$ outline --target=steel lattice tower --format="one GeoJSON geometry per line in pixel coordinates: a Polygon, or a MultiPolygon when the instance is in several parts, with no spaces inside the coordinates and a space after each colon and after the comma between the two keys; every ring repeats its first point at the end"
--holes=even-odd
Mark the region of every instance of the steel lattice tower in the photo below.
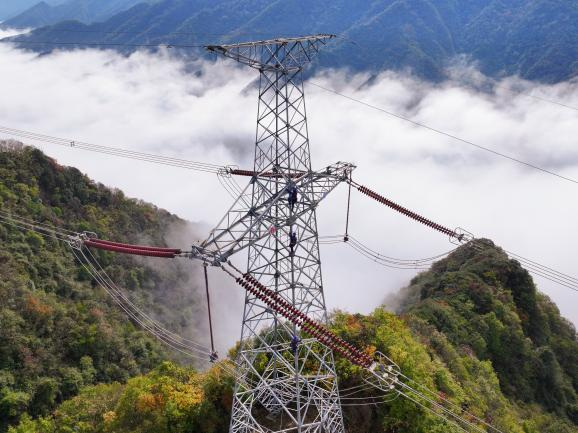
{"type": "MultiPolygon", "coordinates": [[[[311,166],[302,72],[304,67],[332,35],[318,35],[308,37],[279,39],[231,45],[211,46],[207,49],[259,70],[260,78],[254,172],[251,182],[204,245],[217,246],[225,258],[244,247],[248,248],[248,273],[264,285],[272,289],[302,312],[321,323],[327,323],[327,314],[323,289],[315,207],[336,185],[347,177],[352,168],[349,164],[339,163],[320,172],[313,172],[311,166]]],[[[298,329],[248,292],[245,301],[241,339],[237,362],[239,377],[235,387],[230,433],[277,432],[315,432],[340,433],[344,431],[332,351],[312,338],[301,336],[298,329]]]]}

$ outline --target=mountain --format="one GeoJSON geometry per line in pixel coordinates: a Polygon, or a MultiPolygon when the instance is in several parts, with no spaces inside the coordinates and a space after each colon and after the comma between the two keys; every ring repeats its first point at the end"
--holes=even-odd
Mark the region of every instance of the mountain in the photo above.
{"type": "Polygon", "coordinates": [[[54,4],[54,2],[48,2],[42,1],[23,11],[19,14],[8,19],[3,26],[14,28],[34,28],[58,23],[62,21],[75,20],[84,23],[90,23],[103,21],[118,13],[130,8],[135,5],[144,2],[148,0],[68,0],[59,4],[54,4]]]}
{"type": "MultiPolygon", "coordinates": [[[[327,67],[348,67],[355,71],[410,70],[423,77],[434,80],[445,79],[447,67],[462,56],[477,63],[482,71],[491,76],[518,75],[531,80],[557,82],[578,76],[578,46],[575,42],[578,31],[578,0],[435,0],[376,0],[371,2],[359,0],[275,0],[165,0],[152,4],[139,4],[100,23],[88,25],[66,22],[38,30],[28,37],[28,41],[55,41],[69,43],[112,43],[149,44],[160,43],[188,45],[238,41],[318,33],[335,33],[340,36],[322,51],[316,65],[327,67]]],[[[42,50],[51,49],[49,45],[35,48],[42,50]]],[[[14,39],[24,41],[26,36],[14,39]]]]}
{"type": "MultiPolygon", "coordinates": [[[[168,354],[121,316],[60,243],[2,224],[0,228],[0,375],[0,419],[11,433],[158,433],[227,433],[232,399],[231,361],[224,360],[203,372],[165,360],[168,354]]],[[[404,374],[432,391],[432,399],[444,398],[478,418],[507,433],[577,433],[578,341],[575,328],[559,314],[558,309],[546,296],[538,292],[528,272],[489,241],[462,246],[418,276],[385,304],[396,307],[398,315],[381,306],[369,315],[334,312],[330,326],[342,338],[371,354],[381,351],[393,360],[404,374]]],[[[115,239],[135,242],[143,238],[160,245],[166,241],[166,225],[182,223],[179,218],[90,181],[75,169],[62,167],[36,150],[5,142],[0,153],[0,203],[3,209],[49,224],[74,230],[92,230],[115,239]]],[[[347,433],[459,432],[429,411],[402,397],[383,399],[383,392],[364,385],[361,369],[336,356],[347,433]]],[[[125,258],[104,254],[100,259],[118,282],[150,308],[178,289],[172,284],[155,298],[155,270],[125,258]]],[[[172,305],[176,324],[189,314],[182,307],[195,301],[181,299],[172,305]]],[[[234,360],[236,347],[229,352],[234,360]]]]}
{"type": "MultiPolygon", "coordinates": [[[[163,360],[180,358],[161,346],[138,326],[127,319],[115,303],[93,280],[65,244],[13,226],[1,220],[10,213],[46,224],[77,231],[92,231],[106,237],[134,243],[147,242],[163,245],[170,236],[169,230],[185,233],[188,228],[187,224],[173,215],[143,202],[126,198],[123,193],[93,182],[76,169],[63,167],[37,150],[13,142],[1,141],[0,149],[0,433],[26,413],[35,417],[51,413],[58,404],[76,395],[83,386],[125,381],[129,378],[149,371],[163,360]]],[[[204,320],[203,314],[194,313],[196,303],[195,284],[189,281],[189,269],[168,265],[162,267],[152,259],[140,260],[107,253],[97,255],[102,266],[123,289],[130,299],[175,332],[195,338],[194,330],[201,326],[194,320],[204,320]]]]}
{"type": "Polygon", "coordinates": [[[558,309],[548,297],[537,291],[530,275],[517,261],[508,259],[507,253],[486,240],[483,245],[478,244],[478,248],[462,247],[445,259],[434,264],[430,271],[418,275],[401,294],[402,300],[397,310],[398,314],[411,317],[410,324],[425,338],[429,345],[434,347],[438,344],[427,335],[443,334],[449,343],[463,353],[491,363],[500,381],[500,388],[506,396],[521,402],[537,404],[578,424],[578,341],[575,327],[567,320],[561,317],[558,309]]]}
{"type": "MultiPolygon", "coordinates": [[[[384,352],[398,364],[404,374],[430,389],[433,395],[448,398],[458,407],[466,408],[472,415],[492,425],[500,431],[511,433],[577,433],[578,429],[564,414],[548,411],[539,403],[507,397],[501,389],[502,384],[490,360],[479,359],[468,344],[458,345],[452,342],[452,336],[436,329],[435,325],[416,314],[407,312],[399,317],[379,307],[370,315],[336,313],[332,316],[332,328],[341,337],[371,353],[377,350],[384,352]]],[[[27,417],[9,433],[65,433],[80,425],[84,433],[186,433],[190,432],[227,433],[232,399],[232,376],[219,367],[230,364],[226,361],[203,373],[164,362],[149,374],[129,379],[125,385],[111,384],[85,387],[78,396],[66,401],[51,415],[34,420],[27,417]]],[[[336,366],[343,391],[342,403],[347,433],[438,432],[457,433],[461,431],[445,423],[430,412],[401,397],[383,399],[383,392],[365,386],[359,369],[337,357],[336,366]]],[[[514,267],[512,277],[517,277],[516,264],[509,261],[499,249],[492,248],[501,265],[514,267]]],[[[427,272],[401,293],[403,297],[414,293],[422,278],[433,277],[432,273],[427,272]]],[[[447,260],[455,264],[467,256],[473,259],[465,247],[459,250],[447,260]]],[[[560,337],[569,352],[577,348],[576,335],[560,337]]],[[[456,292],[453,304],[469,308],[469,302],[456,292]]],[[[483,265],[474,271],[470,268],[467,272],[481,277],[488,272],[483,265]]],[[[547,313],[553,321],[565,322],[553,308],[547,313]]],[[[520,271],[530,284],[527,289],[532,290],[533,285],[525,271],[520,271]]],[[[542,296],[539,304],[550,302],[542,296]]],[[[547,373],[543,387],[549,385],[547,373]]],[[[478,254],[482,260],[487,252],[478,254]]],[[[509,309],[505,308],[509,314],[517,314],[509,309]]],[[[408,301],[416,307],[415,300],[408,301]]]]}
{"type": "MultiPolygon", "coordinates": [[[[22,12],[38,3],[38,0],[2,0],[0,3],[0,21],[8,19],[22,12]]],[[[67,0],[46,0],[47,4],[54,5],[61,4],[67,0]]]]}

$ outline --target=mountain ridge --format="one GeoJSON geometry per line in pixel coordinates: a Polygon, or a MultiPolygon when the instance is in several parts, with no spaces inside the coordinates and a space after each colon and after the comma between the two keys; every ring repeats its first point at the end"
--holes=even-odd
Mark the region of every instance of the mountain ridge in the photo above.
{"type": "Polygon", "coordinates": [[[12,17],[4,23],[5,26],[17,28],[32,28],[50,25],[63,21],[78,21],[82,23],[87,24],[106,20],[117,14],[138,4],[150,2],[156,0],[68,0],[57,4],[49,4],[45,1],[40,2],[12,17]]]}
{"type": "MultiPolygon", "coordinates": [[[[9,19],[19,14],[32,7],[40,1],[38,0],[4,0],[0,5],[0,20],[4,20],[9,19]]],[[[53,5],[61,4],[67,0],[46,0],[46,2],[53,5]]]]}
{"type": "Polygon", "coordinates": [[[410,314],[418,320],[424,320],[437,331],[443,333],[453,345],[472,352],[478,359],[491,361],[499,379],[504,394],[521,401],[539,403],[549,410],[565,416],[578,425],[578,370],[578,340],[575,328],[571,322],[561,317],[558,308],[548,297],[537,290],[529,273],[515,260],[509,259],[506,253],[489,241],[477,244],[477,248],[459,249],[448,257],[435,263],[430,270],[417,276],[402,292],[403,301],[397,309],[398,314],[410,314]]]}
{"type": "MultiPolygon", "coordinates": [[[[232,364],[225,359],[208,371],[201,372],[165,361],[167,353],[120,316],[113,306],[94,304],[105,299],[94,295],[89,280],[56,243],[1,224],[0,229],[0,295],[4,302],[0,307],[0,418],[10,433],[69,433],[76,428],[85,433],[186,433],[193,431],[224,433],[228,430],[233,377],[219,366],[232,364]],[[35,358],[52,359],[39,351],[39,342],[74,343],[75,351],[63,350],[58,353],[65,368],[44,367],[40,374],[30,374],[35,358]],[[133,350],[143,358],[135,363],[123,364],[114,354],[133,350]],[[94,340],[84,338],[90,330],[110,332],[123,343],[118,346],[106,333],[94,340]],[[94,345],[92,357],[82,349],[94,345]],[[66,330],[63,337],[55,323],[66,330]]],[[[578,433],[576,404],[578,345],[575,328],[561,316],[552,301],[538,292],[528,272],[488,240],[479,248],[466,244],[415,277],[402,292],[397,316],[380,307],[369,315],[334,312],[329,325],[341,338],[370,353],[380,350],[397,363],[405,375],[499,429],[511,433],[578,433]]],[[[39,151],[4,142],[0,156],[0,205],[21,215],[71,229],[97,231],[113,238],[133,242],[144,233],[157,244],[163,244],[164,233],[158,228],[176,217],[93,183],[76,170],[62,167],[39,151]]],[[[400,398],[369,405],[383,394],[375,389],[362,389],[350,400],[345,394],[342,401],[348,433],[411,431],[417,433],[458,431],[408,400],[400,398]]],[[[118,283],[134,294],[151,287],[144,268],[103,252],[101,260],[118,283]]],[[[362,371],[338,356],[335,362],[342,390],[363,387],[362,371]]],[[[180,299],[172,308],[194,303],[194,299],[180,299]]],[[[234,359],[236,347],[229,354],[234,359]]]]}
{"type": "MultiPolygon", "coordinates": [[[[25,413],[35,417],[49,414],[61,402],[75,396],[82,387],[97,383],[125,382],[128,378],[150,371],[165,359],[179,359],[178,354],[162,346],[135,323],[127,319],[113,301],[93,280],[88,272],[73,256],[69,247],[63,243],[4,223],[0,224],[0,374],[0,431],[4,432],[9,424],[15,424],[25,413]]],[[[16,142],[0,141],[0,218],[12,213],[18,216],[80,232],[91,231],[116,240],[138,242],[147,241],[163,245],[168,234],[167,227],[182,228],[186,223],[167,212],[140,201],[128,199],[118,190],[113,190],[91,181],[76,169],[61,166],[38,150],[25,147],[16,142]]],[[[178,266],[162,270],[151,261],[96,252],[96,256],[106,272],[122,286],[126,297],[176,332],[193,337],[204,315],[198,311],[195,286],[178,266]]]]}
{"type": "MultiPolygon", "coordinates": [[[[40,29],[28,36],[12,39],[17,41],[34,40],[87,43],[184,45],[218,43],[319,33],[336,33],[340,36],[322,51],[313,66],[350,68],[354,71],[409,70],[422,77],[432,80],[447,79],[446,69],[457,57],[464,56],[477,64],[483,73],[495,77],[518,75],[526,79],[552,83],[575,78],[578,74],[578,44],[574,44],[578,30],[578,0],[522,0],[506,4],[497,0],[470,0],[459,2],[445,0],[438,2],[427,0],[379,0],[369,3],[361,1],[295,0],[268,2],[261,0],[221,0],[217,2],[178,0],[166,0],[151,4],[141,4],[120,13],[103,22],[90,25],[63,23],[40,29]]],[[[49,45],[39,50],[50,50],[49,45]]]]}

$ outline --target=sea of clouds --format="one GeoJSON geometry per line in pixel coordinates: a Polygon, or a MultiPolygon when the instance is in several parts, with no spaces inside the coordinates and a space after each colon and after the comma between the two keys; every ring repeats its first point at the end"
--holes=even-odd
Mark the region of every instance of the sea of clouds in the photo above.
{"type": "MultiPolygon", "coordinates": [[[[340,70],[320,71],[305,84],[313,165],[318,168],[340,160],[356,163],[355,180],[428,217],[450,227],[462,227],[479,236],[488,237],[504,248],[576,276],[578,185],[529,168],[322,90],[318,84],[473,142],[578,180],[578,110],[544,102],[546,98],[570,106],[578,107],[578,81],[550,85],[531,83],[512,76],[495,82],[480,74],[473,65],[461,62],[451,67],[454,80],[435,85],[402,73],[384,72],[374,77],[340,70]]],[[[257,106],[256,71],[239,68],[230,61],[185,61],[166,51],[122,56],[112,51],[82,50],[40,56],[0,43],[0,125],[93,143],[195,160],[251,168],[257,106]]],[[[64,164],[76,166],[91,177],[209,228],[223,215],[232,200],[213,175],[111,157],[29,141],[64,164]]],[[[416,272],[383,268],[343,245],[322,246],[323,275],[328,307],[368,313],[412,278],[416,272]]],[[[382,254],[407,259],[433,256],[453,247],[444,237],[354,193],[351,210],[351,234],[382,254]]],[[[243,298],[237,288],[220,279],[216,317],[227,317],[216,325],[225,347],[239,337],[243,298]]],[[[344,233],[347,189],[343,186],[325,201],[318,214],[321,236],[344,233]]],[[[578,324],[577,292],[537,277],[538,288],[552,297],[566,317],[578,324]]],[[[182,248],[198,239],[182,239],[182,248]]]]}

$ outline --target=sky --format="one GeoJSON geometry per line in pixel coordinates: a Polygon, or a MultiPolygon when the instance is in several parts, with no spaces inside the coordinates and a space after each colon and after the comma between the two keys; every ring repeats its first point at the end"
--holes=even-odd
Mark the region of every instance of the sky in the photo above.
{"type": "MultiPolygon", "coordinates": [[[[40,56],[0,43],[0,125],[103,145],[132,149],[193,160],[251,168],[257,109],[256,71],[237,67],[230,61],[184,63],[166,50],[156,54],[136,53],[127,58],[110,51],[85,50],[40,56]]],[[[576,225],[578,185],[531,169],[338,96],[306,82],[307,106],[313,165],[319,168],[341,160],[357,164],[354,179],[407,207],[450,228],[461,227],[478,236],[490,238],[504,248],[574,276],[578,275],[574,250],[578,242],[576,225]]],[[[320,71],[311,81],[495,150],[578,180],[578,111],[544,102],[539,97],[578,107],[578,82],[542,85],[508,77],[494,83],[463,60],[452,66],[454,81],[434,85],[403,74],[386,71],[374,78],[341,70],[320,71]],[[493,92],[486,93],[475,90],[492,84],[493,92]],[[465,80],[474,85],[458,84],[465,80]]],[[[107,156],[30,141],[63,164],[75,166],[97,181],[123,190],[127,195],[148,201],[200,225],[190,237],[179,236],[184,248],[206,235],[201,232],[216,224],[233,201],[214,175],[107,156]]],[[[325,292],[328,308],[368,313],[408,282],[417,272],[384,268],[364,258],[343,244],[321,246],[325,292]]],[[[454,248],[445,237],[353,192],[350,231],[356,238],[385,255],[406,259],[430,257],[454,248]]],[[[216,290],[226,302],[216,304],[217,330],[223,348],[239,338],[242,309],[241,291],[219,277],[216,290]]],[[[321,206],[318,213],[320,235],[343,234],[345,224],[347,188],[341,185],[321,206]]],[[[536,277],[538,288],[551,297],[567,318],[578,324],[577,292],[536,277]]]]}

